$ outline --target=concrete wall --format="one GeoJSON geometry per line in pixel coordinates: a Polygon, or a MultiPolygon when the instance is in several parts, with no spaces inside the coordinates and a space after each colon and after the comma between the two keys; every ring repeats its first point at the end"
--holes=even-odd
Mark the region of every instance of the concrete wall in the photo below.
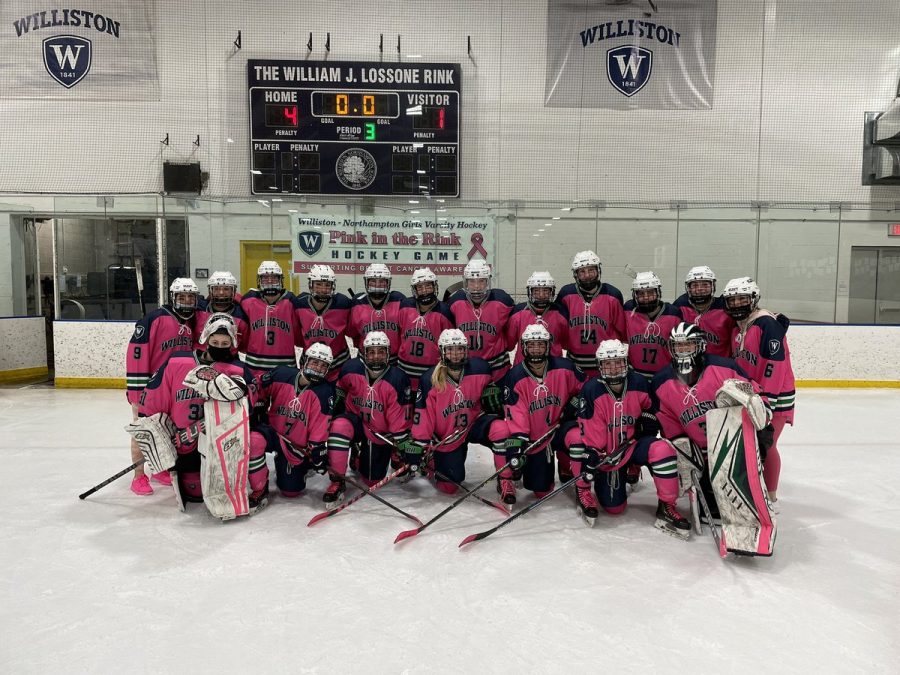
{"type": "Polygon", "coordinates": [[[45,321],[43,317],[0,317],[0,382],[13,382],[39,378],[47,375],[47,359],[45,321]]]}
{"type": "Polygon", "coordinates": [[[57,386],[74,386],[125,387],[125,364],[128,342],[134,330],[134,322],[78,321],[54,321],[55,380],[57,386]]]}

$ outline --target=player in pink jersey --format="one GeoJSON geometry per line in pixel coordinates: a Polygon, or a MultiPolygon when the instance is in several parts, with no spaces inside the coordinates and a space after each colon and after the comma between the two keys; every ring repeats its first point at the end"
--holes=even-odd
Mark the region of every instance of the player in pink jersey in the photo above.
{"type": "Polygon", "coordinates": [[[264,261],[258,266],[257,277],[258,289],[251,290],[242,299],[240,305],[249,320],[249,333],[246,343],[245,360],[258,377],[280,365],[296,365],[295,347],[301,344],[301,326],[295,314],[297,296],[284,288],[284,273],[276,261],[264,261]]]}
{"type": "Polygon", "coordinates": [[[416,392],[421,375],[440,360],[438,338],[444,330],[453,327],[453,317],[446,303],[438,300],[438,278],[428,267],[415,270],[411,278],[411,296],[402,302],[400,308],[400,333],[399,366],[409,376],[412,392],[416,392]]]}
{"type": "MultiPolygon", "coordinates": [[[[209,294],[205,301],[200,303],[197,313],[197,325],[203,326],[212,313],[222,313],[229,314],[234,320],[237,331],[239,351],[246,352],[247,344],[249,337],[249,322],[247,316],[239,304],[242,297],[237,293],[237,280],[230,272],[216,271],[209,278],[207,284],[209,294]]],[[[198,342],[197,347],[201,347],[198,342]]]]}
{"type": "Polygon", "coordinates": [[[392,274],[387,265],[380,263],[373,263],[366,268],[364,275],[365,293],[351,300],[350,312],[346,334],[358,349],[368,333],[374,331],[385,332],[391,343],[391,363],[396,365],[398,352],[400,345],[400,332],[399,317],[401,304],[405,298],[400,292],[391,291],[392,274]]]}
{"type": "Polygon", "coordinates": [[[706,334],[706,353],[731,358],[731,347],[730,342],[734,327],[734,321],[727,315],[723,298],[714,296],[716,288],[716,276],[708,266],[697,266],[690,269],[685,278],[685,292],[671,304],[680,311],[684,321],[697,324],[706,334]]]}
{"type": "Polygon", "coordinates": [[[668,339],[672,330],[683,320],[679,311],[671,305],[662,300],[661,282],[657,275],[651,271],[638,273],[632,284],[632,299],[625,304],[625,320],[630,367],[649,381],[653,375],[667,365],[671,360],[668,348],[668,339]]]}
{"type": "Polygon", "coordinates": [[[599,257],[592,251],[581,251],[574,256],[571,267],[575,283],[564,285],[556,300],[568,310],[567,356],[588,376],[597,374],[595,352],[600,342],[609,339],[625,340],[625,325],[622,294],[616,287],[601,281],[601,266],[599,257]]]}
{"type": "MultiPolygon", "coordinates": [[[[276,484],[284,498],[297,498],[306,487],[306,474],[310,469],[324,474],[328,467],[327,439],[335,393],[334,385],[324,380],[333,360],[331,349],[322,343],[315,343],[305,350],[301,360],[301,367],[281,366],[263,375],[261,382],[262,393],[267,399],[267,424],[261,425],[252,433],[262,435],[268,450],[275,453],[276,484]]],[[[343,497],[343,483],[333,483],[322,497],[326,504],[333,504],[343,497]]],[[[341,475],[346,471],[346,453],[336,458],[337,464],[331,468],[341,475]]]]}
{"type": "MultiPolygon", "coordinates": [[[[206,349],[176,352],[154,375],[141,395],[140,416],[149,416],[161,412],[168,414],[177,428],[174,441],[179,456],[174,467],[178,477],[180,492],[187,501],[202,501],[200,470],[200,457],[197,447],[197,424],[204,419],[204,397],[184,383],[185,376],[199,365],[207,365],[228,376],[246,392],[250,409],[255,405],[259,393],[257,381],[251,369],[238,359],[236,327],[231,316],[223,313],[211,315],[201,334],[200,341],[206,349]]],[[[248,479],[250,486],[250,508],[255,510],[266,504],[268,473],[265,458],[265,441],[251,433],[251,442],[248,479]]]]}
{"type": "Polygon", "coordinates": [[[342,452],[345,459],[352,446],[357,446],[359,453],[352,465],[367,485],[372,485],[386,476],[393,446],[382,442],[373,432],[389,436],[403,453],[412,445],[410,434],[411,420],[411,408],[409,380],[403,371],[389,363],[390,345],[385,333],[374,331],[366,336],[359,357],[349,360],[342,368],[337,383],[335,415],[331,423],[328,441],[328,452],[336,466],[342,452]]]}
{"type": "Polygon", "coordinates": [[[526,327],[521,337],[520,346],[526,360],[512,368],[504,381],[505,407],[509,437],[504,455],[494,452],[495,467],[499,469],[508,461],[512,461],[514,471],[508,469],[498,476],[498,490],[504,503],[513,504],[516,500],[514,474],[522,473],[524,487],[541,497],[553,490],[554,481],[554,451],[560,458],[561,480],[565,477],[564,467],[571,477],[566,447],[578,440],[579,434],[575,420],[579,392],[585,377],[569,359],[549,355],[553,339],[542,324],[534,324],[526,327]],[[551,438],[531,449],[526,456],[522,454],[530,443],[538,440],[557,424],[558,428],[551,438]]]}
{"type": "MultiPolygon", "coordinates": [[[[551,356],[563,356],[563,350],[567,348],[568,316],[567,309],[554,301],[556,290],[555,281],[549,272],[541,272],[535,271],[526,282],[527,301],[515,306],[506,325],[506,336],[508,349],[512,351],[516,346],[521,335],[528,325],[537,324],[545,325],[553,338],[551,356]]],[[[521,351],[517,348],[514,359],[514,366],[525,360],[521,351]]]]}
{"type": "MultiPolygon", "coordinates": [[[[452,295],[448,302],[450,311],[454,318],[455,326],[467,336],[470,356],[484,359],[491,365],[493,383],[498,383],[509,370],[510,363],[504,328],[508,320],[514,304],[510,296],[504,290],[491,288],[491,269],[485,261],[480,259],[473,259],[465,267],[463,273],[463,288],[452,295]]],[[[493,406],[499,408],[499,389],[494,396],[493,406]]]]}
{"type": "MultiPolygon", "coordinates": [[[[135,324],[135,329],[129,343],[126,360],[127,399],[131,406],[133,419],[137,419],[140,397],[152,375],[159,370],[173,353],[191,350],[197,331],[196,314],[199,289],[190,278],[178,278],[173,281],[169,290],[169,304],[149,313],[135,324]]],[[[131,485],[132,492],[139,495],[150,495],[153,491],[142,465],[137,467],[131,485]]],[[[132,463],[137,462],[143,457],[136,443],[132,438],[131,447],[132,463]]],[[[167,472],[162,472],[152,477],[164,485],[172,484],[167,472]]]]}
{"type": "Polygon", "coordinates": [[[775,505],[781,464],[777,443],[786,423],[793,425],[794,417],[795,383],[786,333],[789,326],[789,319],[781,314],[776,315],[769,311],[758,307],[760,293],[758,285],[750,278],[744,277],[729,281],[723,293],[726,311],[736,324],[732,343],[735,360],[761,389],[773,408],[773,444],[768,448],[764,464],[764,477],[770,500],[775,505]]]}
{"type": "Polygon", "coordinates": [[[351,303],[346,295],[336,292],[336,275],[329,265],[312,265],[309,274],[309,294],[302,296],[296,303],[296,318],[302,326],[302,341],[304,349],[315,343],[323,343],[331,348],[334,358],[331,368],[327,376],[328,381],[333,382],[337,380],[342,366],[350,358],[346,339],[351,303]]]}
{"type": "MultiPolygon", "coordinates": [[[[672,331],[669,346],[673,361],[653,378],[650,389],[658,409],[657,414],[663,437],[673,441],[680,437],[686,437],[700,449],[706,460],[707,436],[705,418],[707,412],[716,407],[716,396],[725,381],[731,379],[750,381],[745,371],[733,359],[704,354],[705,344],[705,334],[697,325],[685,322],[680,324],[672,331]]],[[[701,482],[702,489],[714,517],[718,517],[716,502],[710,483],[708,461],[705,461],[701,482]]],[[[760,454],[764,454],[771,442],[769,431],[758,432],[760,454]]],[[[754,393],[759,391],[759,387],[751,382],[754,393]]],[[[769,403],[763,396],[763,401],[768,409],[769,403]]]]}
{"type": "Polygon", "coordinates": [[[458,490],[454,483],[461,483],[465,478],[465,463],[470,443],[492,445],[502,452],[507,434],[505,422],[495,415],[483,414],[481,398],[485,388],[490,384],[492,375],[490,367],[482,358],[468,358],[468,344],[466,336],[459,329],[446,329],[439,336],[440,362],[423,375],[416,398],[412,436],[415,444],[405,453],[405,462],[414,470],[419,467],[435,476],[437,490],[452,495],[458,490]],[[436,446],[429,467],[423,457],[428,446],[436,446]],[[441,444],[446,439],[459,434],[458,439],[441,444]]]}
{"type": "Polygon", "coordinates": [[[628,367],[628,347],[617,339],[601,342],[596,353],[599,375],[589,380],[582,389],[579,414],[580,442],[570,447],[573,474],[586,473],[586,478],[576,482],[577,504],[584,519],[592,526],[598,512],[594,491],[605,511],[612,514],[621,514],[627,506],[625,472],[630,465],[647,466],[653,478],[658,498],[655,526],[665,532],[684,539],[689,535],[690,525],[675,508],[679,488],[675,447],[667,440],[657,439],[659,428],[647,379],[628,367]]]}

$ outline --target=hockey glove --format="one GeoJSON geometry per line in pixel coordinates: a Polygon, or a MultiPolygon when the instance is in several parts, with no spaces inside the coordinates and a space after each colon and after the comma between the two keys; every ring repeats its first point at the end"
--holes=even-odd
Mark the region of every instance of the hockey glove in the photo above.
{"type": "Polygon", "coordinates": [[[397,446],[403,456],[404,462],[409,466],[410,470],[414,473],[418,472],[423,466],[424,444],[407,436],[398,442],[397,446]]]}
{"type": "Polygon", "coordinates": [[[600,465],[606,454],[595,448],[589,447],[585,447],[582,457],[581,464],[581,470],[585,476],[585,480],[590,482],[595,480],[597,474],[600,469],[600,465]]]}
{"type": "Polygon", "coordinates": [[[758,447],[761,460],[765,461],[768,451],[774,444],[774,427],[770,424],[756,432],[758,447]]]}
{"type": "Polygon", "coordinates": [[[502,389],[496,384],[491,383],[482,391],[481,402],[485,412],[491,414],[499,414],[502,410],[503,402],[502,389]]]}
{"type": "Polygon", "coordinates": [[[505,456],[513,471],[514,480],[518,480],[524,467],[526,459],[524,452],[528,439],[524,436],[518,434],[507,439],[505,443],[505,456]]]}
{"type": "Polygon", "coordinates": [[[647,436],[656,437],[661,430],[661,426],[656,416],[652,413],[648,411],[643,411],[636,422],[635,433],[635,438],[642,438],[647,436]]]}
{"type": "Polygon", "coordinates": [[[315,444],[310,447],[310,459],[312,468],[317,474],[324,475],[328,470],[328,459],[327,448],[325,444],[315,444]]]}

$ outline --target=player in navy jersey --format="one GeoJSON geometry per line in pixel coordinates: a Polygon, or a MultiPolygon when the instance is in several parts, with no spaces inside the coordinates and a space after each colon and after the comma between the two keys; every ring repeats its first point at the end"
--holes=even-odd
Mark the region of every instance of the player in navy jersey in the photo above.
{"type": "Polygon", "coordinates": [[[399,315],[401,303],[405,298],[401,293],[391,290],[392,274],[387,265],[380,263],[373,263],[366,268],[364,275],[365,293],[352,299],[347,329],[347,335],[358,349],[360,348],[365,337],[369,332],[380,331],[386,334],[391,344],[391,363],[396,365],[400,341],[399,315]]]}

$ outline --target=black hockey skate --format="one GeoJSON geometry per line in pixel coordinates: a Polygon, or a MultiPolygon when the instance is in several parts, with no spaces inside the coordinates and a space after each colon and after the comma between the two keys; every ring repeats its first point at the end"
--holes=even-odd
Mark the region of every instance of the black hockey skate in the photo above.
{"type": "Polygon", "coordinates": [[[250,493],[248,500],[248,515],[254,515],[265,508],[268,504],[269,488],[267,484],[263,489],[256,491],[250,493]]]}
{"type": "Polygon", "coordinates": [[[323,495],[323,501],[326,505],[327,510],[334,510],[340,502],[343,501],[345,490],[345,482],[342,480],[337,480],[331,482],[323,495]]]}
{"type": "Polygon", "coordinates": [[[599,512],[597,500],[591,485],[584,487],[576,485],[576,511],[589,527],[593,527],[599,512]]]}
{"type": "Polygon", "coordinates": [[[497,491],[500,496],[503,503],[511,510],[512,505],[516,503],[516,489],[515,484],[511,479],[498,478],[497,487],[497,491]]]}
{"type": "Polygon", "coordinates": [[[690,524],[677,510],[674,504],[668,504],[659,500],[654,526],[664,532],[671,535],[685,540],[688,539],[691,528],[690,524]]]}

